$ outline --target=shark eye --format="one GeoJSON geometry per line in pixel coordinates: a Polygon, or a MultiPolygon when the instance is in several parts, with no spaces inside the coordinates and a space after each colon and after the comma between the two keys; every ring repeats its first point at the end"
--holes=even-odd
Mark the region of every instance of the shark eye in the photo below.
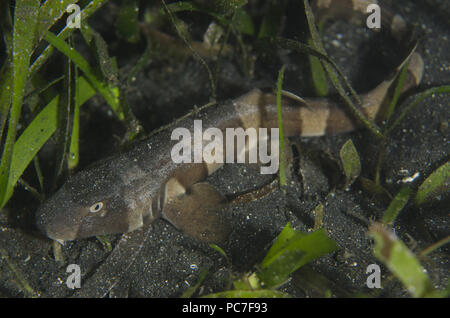
{"type": "Polygon", "coordinates": [[[89,210],[92,214],[93,213],[99,212],[103,207],[103,202],[98,202],[94,204],[89,208],[89,210]]]}

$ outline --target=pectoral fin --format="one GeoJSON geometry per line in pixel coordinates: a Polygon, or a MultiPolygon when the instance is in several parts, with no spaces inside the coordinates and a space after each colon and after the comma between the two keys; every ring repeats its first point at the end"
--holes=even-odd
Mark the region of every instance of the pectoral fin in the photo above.
{"type": "Polygon", "coordinates": [[[200,240],[207,242],[213,242],[217,243],[225,240],[228,236],[230,232],[230,224],[227,222],[225,210],[226,209],[225,198],[216,188],[207,183],[196,183],[190,187],[187,192],[176,197],[172,197],[170,201],[165,204],[162,213],[162,217],[168,221],[181,231],[200,240]]]}

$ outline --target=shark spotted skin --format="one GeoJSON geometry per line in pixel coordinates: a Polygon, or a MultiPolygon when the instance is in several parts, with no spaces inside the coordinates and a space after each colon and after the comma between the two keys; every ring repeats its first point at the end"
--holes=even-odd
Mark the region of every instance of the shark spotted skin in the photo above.
{"type": "MultiPolygon", "coordinates": [[[[221,210],[225,203],[224,197],[214,187],[202,181],[223,165],[202,163],[182,164],[174,163],[170,156],[172,148],[176,142],[171,140],[171,129],[166,129],[139,143],[130,151],[102,161],[74,175],[48,200],[37,210],[36,219],[38,228],[50,238],[59,241],[80,239],[99,235],[132,232],[162,217],[187,234],[206,242],[220,242],[227,239],[230,229],[221,210]]],[[[193,135],[194,119],[202,119],[203,128],[215,127],[223,130],[227,128],[278,128],[275,95],[255,89],[239,98],[210,107],[177,123],[177,127],[186,127],[193,135]]],[[[361,126],[339,105],[329,98],[305,98],[304,104],[287,98],[283,102],[283,127],[287,136],[320,136],[352,131],[361,126]]],[[[315,14],[322,19],[337,18],[364,21],[366,6],[376,1],[354,0],[319,0],[314,3],[315,14]]],[[[392,75],[370,91],[361,95],[361,110],[369,119],[374,120],[388,97],[394,79],[392,75]]],[[[412,53],[403,90],[405,91],[420,84],[424,66],[420,54],[412,53]]],[[[400,43],[409,30],[401,17],[397,15],[386,15],[382,22],[400,43]]]]}

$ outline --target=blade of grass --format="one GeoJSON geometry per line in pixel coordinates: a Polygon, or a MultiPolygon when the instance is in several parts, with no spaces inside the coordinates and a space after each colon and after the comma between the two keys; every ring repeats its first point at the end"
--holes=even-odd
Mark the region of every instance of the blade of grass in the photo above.
{"type": "Polygon", "coordinates": [[[264,288],[273,288],[278,286],[283,283],[288,279],[289,275],[305,264],[312,261],[317,258],[334,251],[338,248],[335,242],[326,236],[324,229],[305,234],[299,231],[293,230],[288,223],[287,230],[283,230],[279,237],[281,242],[277,244],[278,238],[261,264],[261,270],[256,274],[264,288]]]}
{"type": "MultiPolygon", "coordinates": [[[[316,26],[315,17],[310,6],[308,1],[304,0],[305,12],[311,37],[312,42],[317,50],[326,56],[326,52],[321,39],[319,31],[316,26]]],[[[329,65],[322,63],[323,66],[328,73],[329,77],[336,89],[345,95],[345,91],[338,80],[338,75],[337,77],[336,71],[329,67],[329,65]]],[[[353,97],[359,106],[361,103],[359,96],[347,80],[345,76],[341,76],[350,91],[352,97],[353,97]]],[[[353,107],[353,104],[349,98],[352,105],[353,107]]]]}
{"type": "Polygon", "coordinates": [[[253,272],[254,273],[247,273],[243,275],[239,278],[234,280],[232,283],[234,290],[250,290],[248,291],[254,290],[261,289],[261,283],[257,275],[253,272]]]}
{"type": "Polygon", "coordinates": [[[41,80],[40,78],[39,81],[34,78],[35,82],[37,82],[43,87],[37,87],[27,94],[24,98],[24,102],[25,102],[29,99],[36,97],[38,94],[43,99],[43,95],[47,94],[47,90],[51,91],[50,89],[56,84],[60,81],[64,79],[64,75],[62,75],[55,79],[50,81],[46,81],[42,78],[42,82],[38,82],[41,80]]]}
{"type": "Polygon", "coordinates": [[[209,246],[213,249],[218,252],[228,260],[228,257],[226,253],[222,248],[215,244],[209,244],[209,246]]]}
{"type": "Polygon", "coordinates": [[[351,139],[349,139],[342,147],[340,150],[340,157],[342,165],[343,166],[346,179],[346,186],[349,187],[359,176],[361,172],[361,165],[359,156],[357,151],[351,139]]]}
{"type": "MultiPolygon", "coordinates": [[[[211,16],[217,20],[222,26],[226,26],[230,24],[230,20],[225,17],[223,13],[215,11],[213,8],[196,3],[192,1],[179,1],[181,2],[170,3],[165,6],[173,13],[185,11],[195,11],[207,14],[211,16]]],[[[235,25],[238,31],[243,34],[252,35],[255,33],[255,28],[250,16],[241,8],[246,2],[242,2],[240,3],[235,3],[235,5],[232,9],[236,12],[236,20],[235,25]]]]}
{"type": "Polygon", "coordinates": [[[117,87],[112,87],[106,83],[98,79],[94,71],[90,66],[88,62],[77,52],[71,47],[62,39],[48,31],[44,39],[66,56],[83,72],[90,83],[103,97],[120,120],[124,120],[124,115],[121,109],[118,96],[118,91],[117,87]]]}
{"type": "Polygon", "coordinates": [[[80,30],[85,40],[90,46],[96,56],[99,67],[104,79],[114,88],[118,86],[118,70],[116,65],[114,59],[109,56],[108,50],[108,46],[106,42],[101,35],[90,27],[86,22],[80,30]]]}
{"type": "Polygon", "coordinates": [[[67,7],[71,4],[75,4],[79,0],[46,0],[39,9],[39,22],[37,27],[38,41],[42,40],[48,30],[62,17],[66,12],[67,7]]]}
{"type": "Polygon", "coordinates": [[[21,178],[19,178],[17,183],[25,190],[27,191],[40,202],[43,202],[45,198],[43,194],[36,189],[24,180],[21,178]]]}
{"type": "Polygon", "coordinates": [[[375,169],[375,173],[374,182],[377,186],[381,186],[381,171],[383,164],[385,154],[386,154],[388,143],[385,139],[383,141],[379,143],[379,147],[378,154],[377,163],[375,169]]]}
{"type": "Polygon", "coordinates": [[[6,55],[10,56],[12,51],[12,36],[13,24],[8,1],[1,1],[0,4],[0,29],[6,48],[6,55]]]}
{"type": "Polygon", "coordinates": [[[210,7],[216,12],[220,13],[224,15],[228,15],[232,14],[235,9],[243,6],[247,4],[248,0],[214,0],[209,2],[208,6],[210,7]]]}
{"type": "Polygon", "coordinates": [[[402,113],[391,126],[387,129],[386,134],[390,133],[404,118],[407,114],[423,100],[426,98],[435,94],[439,94],[450,93],[450,85],[441,85],[443,86],[434,87],[426,90],[417,96],[415,99],[402,113]]]}
{"type": "MultiPolygon", "coordinates": [[[[349,108],[353,115],[359,120],[377,137],[382,138],[384,137],[378,128],[374,123],[367,119],[365,115],[355,106],[353,102],[347,94],[344,88],[341,84],[338,79],[338,75],[332,67],[325,63],[321,63],[327,72],[330,80],[342,99],[349,108]]],[[[314,45],[317,50],[324,55],[326,55],[326,53],[320,38],[320,36],[315,24],[314,17],[312,10],[309,4],[308,0],[304,0],[305,11],[311,35],[314,45]]],[[[350,91],[351,95],[357,102],[358,105],[362,105],[360,99],[355,90],[349,85],[348,81],[344,80],[346,84],[350,91]]]]}
{"type": "MultiPolygon", "coordinates": [[[[272,44],[285,49],[292,50],[302,53],[308,54],[319,58],[320,59],[325,61],[332,66],[332,67],[342,79],[345,83],[346,79],[345,76],[336,63],[325,54],[323,54],[315,48],[309,45],[293,40],[281,37],[274,38],[268,39],[269,44],[272,44]]],[[[350,86],[350,82],[349,84],[347,80],[347,86],[350,86]]]]}
{"type": "MultiPolygon", "coordinates": [[[[386,139],[391,118],[397,105],[398,100],[403,91],[403,86],[408,70],[411,58],[415,52],[417,47],[417,41],[415,45],[411,50],[409,55],[402,63],[397,69],[395,76],[391,83],[397,82],[392,99],[391,100],[386,114],[380,114],[386,117],[386,122],[384,130],[384,135],[386,139]]],[[[380,175],[385,153],[386,153],[387,142],[385,141],[381,143],[379,148],[378,159],[375,171],[375,183],[380,186],[380,175]]],[[[382,118],[379,116],[377,116],[380,122],[382,118]]]]}
{"type": "Polygon", "coordinates": [[[423,297],[433,292],[433,288],[424,268],[421,265],[415,256],[393,233],[389,231],[382,225],[378,223],[374,223],[369,229],[369,233],[375,239],[374,253],[376,257],[386,265],[389,269],[403,284],[414,297],[423,297]]]}
{"type": "Polygon", "coordinates": [[[80,87],[78,74],[78,70],[75,66],[74,72],[75,76],[74,77],[74,84],[75,88],[74,101],[74,106],[72,126],[71,139],[69,150],[68,167],[69,171],[73,170],[78,164],[79,160],[79,145],[80,109],[81,104],[80,101],[80,87]]]}
{"type": "Polygon", "coordinates": [[[448,236],[444,238],[433,244],[422,250],[419,254],[420,257],[424,257],[436,250],[445,245],[450,243],[450,236],[448,236]]]}
{"type": "Polygon", "coordinates": [[[388,203],[392,200],[392,196],[391,195],[385,188],[373,181],[364,177],[360,176],[359,181],[361,186],[364,191],[368,192],[368,194],[377,196],[383,201],[388,203]]]}
{"type": "Polygon", "coordinates": [[[385,224],[393,224],[398,215],[404,207],[408,201],[410,197],[411,193],[411,189],[408,187],[403,187],[399,192],[394,198],[389,205],[383,216],[382,221],[385,224]]]}
{"type": "Polygon", "coordinates": [[[280,71],[278,76],[277,87],[277,108],[278,126],[279,130],[280,158],[279,168],[280,170],[279,174],[280,182],[280,186],[285,192],[285,187],[287,183],[286,181],[285,162],[285,154],[284,135],[282,117],[282,107],[281,102],[282,90],[282,86],[284,75],[285,66],[283,65],[280,71]]]}
{"type": "Polygon", "coordinates": [[[436,196],[440,194],[448,193],[450,186],[450,160],[437,169],[419,186],[415,199],[416,203],[420,205],[430,200],[432,196],[436,196]]]}
{"type": "Polygon", "coordinates": [[[386,130],[388,126],[388,125],[396,107],[399,98],[402,92],[404,82],[406,77],[410,59],[408,57],[408,59],[405,64],[401,69],[400,73],[398,76],[398,80],[397,84],[395,88],[394,94],[391,101],[387,112],[386,119],[386,130]]]}
{"type": "Polygon", "coordinates": [[[40,293],[34,290],[25,278],[25,277],[21,271],[13,263],[7,253],[4,249],[0,248],[0,253],[1,259],[5,260],[6,263],[13,274],[15,278],[15,282],[16,282],[19,289],[24,292],[27,296],[32,298],[36,298],[40,296],[40,293]]]}
{"type": "Polygon", "coordinates": [[[241,34],[244,34],[252,36],[254,35],[256,31],[254,23],[251,16],[242,8],[237,8],[233,11],[235,12],[235,17],[232,21],[228,22],[232,24],[234,29],[241,34]]]}
{"type": "MultiPolygon", "coordinates": [[[[27,127],[18,139],[14,145],[14,149],[11,166],[11,176],[8,185],[8,190],[6,196],[6,200],[8,200],[12,194],[14,186],[30,162],[45,143],[52,135],[55,131],[57,126],[57,108],[59,96],[56,96],[34,119],[27,127]]],[[[82,104],[95,94],[95,91],[85,79],[82,77],[78,80],[81,94],[80,99],[80,105],[82,104]]]]}
{"type": "Polygon", "coordinates": [[[11,87],[12,83],[11,84],[12,78],[12,66],[8,58],[5,63],[7,63],[0,74],[0,141],[2,140],[5,129],[6,124],[6,120],[8,116],[11,100],[12,91],[11,87]]]}
{"type": "Polygon", "coordinates": [[[208,74],[209,78],[211,93],[211,98],[214,102],[216,99],[217,93],[216,89],[215,80],[212,72],[205,60],[199,55],[197,51],[195,51],[190,42],[186,37],[180,28],[173,13],[164,0],[162,0],[163,7],[165,12],[168,16],[176,30],[178,35],[183,41],[192,53],[195,58],[203,65],[208,74]]]}
{"type": "MultiPolygon", "coordinates": [[[[223,40],[218,53],[217,55],[217,59],[214,71],[215,86],[217,87],[218,83],[217,83],[219,76],[218,76],[221,65],[222,58],[222,54],[225,46],[228,42],[232,30],[233,24],[233,22],[236,16],[235,12],[232,17],[231,23],[227,26],[227,29],[223,40]]],[[[243,52],[245,56],[246,51],[244,49],[243,52]]],[[[220,37],[219,38],[218,36],[217,41],[219,41],[220,37]]],[[[217,27],[220,28],[220,26],[217,27]]],[[[212,45],[211,48],[213,47],[212,45]]]]}
{"type": "MultiPolygon", "coordinates": [[[[235,2],[233,6],[232,5],[233,10],[229,11],[230,16],[226,17],[223,13],[214,11],[213,7],[199,5],[190,1],[184,1],[182,2],[172,3],[166,5],[170,13],[185,11],[196,11],[211,15],[222,26],[228,29],[225,39],[221,48],[221,52],[228,39],[229,31],[232,31],[240,47],[243,61],[243,70],[244,74],[249,75],[250,73],[250,63],[246,46],[242,38],[242,34],[253,35],[255,34],[255,27],[252,19],[242,7],[247,2],[243,1],[239,3],[235,2]]],[[[217,88],[217,72],[220,61],[220,51],[216,67],[216,71],[212,77],[215,81],[212,87],[217,88]]],[[[190,45],[182,34],[180,36],[189,48],[190,45]]],[[[215,94],[212,94],[214,99],[215,94]]]]}
{"type": "Polygon", "coordinates": [[[121,111],[124,115],[124,121],[127,126],[127,132],[125,140],[131,141],[142,131],[142,127],[133,113],[131,108],[128,104],[128,101],[126,97],[126,88],[119,89],[118,70],[115,59],[110,57],[108,51],[108,45],[101,35],[90,27],[86,22],[81,28],[81,32],[85,40],[89,45],[93,51],[97,59],[97,65],[100,65],[99,70],[112,91],[122,93],[118,93],[119,97],[119,103],[121,111]]]}
{"type": "Polygon", "coordinates": [[[267,253],[261,265],[261,266],[265,267],[269,265],[275,259],[277,254],[288,245],[288,241],[295,237],[293,236],[298,236],[299,238],[305,234],[299,231],[295,231],[292,227],[290,223],[287,223],[267,253]]]}
{"type": "Polygon", "coordinates": [[[115,26],[117,34],[122,38],[126,40],[131,43],[136,43],[140,38],[138,22],[139,8],[138,4],[136,0],[123,0],[121,4],[119,15],[116,21],[115,26]]]}
{"type": "MultiPolygon", "coordinates": [[[[70,145],[71,137],[70,135],[71,131],[71,121],[70,119],[73,114],[74,102],[74,87],[73,83],[74,73],[74,65],[68,57],[65,61],[65,67],[63,89],[60,95],[57,114],[58,114],[57,137],[56,145],[57,149],[56,161],[53,181],[52,183],[51,192],[55,192],[59,179],[62,178],[67,171],[68,154],[70,145]]],[[[72,36],[68,38],[72,45],[73,36],[72,36]]]]}
{"type": "MultiPolygon", "coordinates": [[[[303,53],[312,55],[317,57],[331,65],[347,86],[348,87],[352,87],[345,77],[345,76],[333,60],[331,60],[328,56],[321,53],[314,48],[308,45],[293,40],[277,37],[268,41],[279,47],[292,50],[303,53]]],[[[346,94],[339,82],[336,89],[341,88],[339,92],[341,97],[351,109],[352,113],[354,111],[354,116],[360,120],[373,134],[380,138],[383,138],[383,136],[379,130],[371,121],[367,120],[363,114],[354,106],[352,101],[346,94]]]]}
{"type": "Polygon", "coordinates": [[[38,180],[40,188],[40,193],[44,193],[44,180],[42,172],[40,167],[39,160],[37,156],[34,156],[33,161],[34,166],[38,180]]]}
{"type": "MultiPolygon", "coordinates": [[[[320,59],[314,56],[308,55],[311,75],[315,90],[317,96],[322,97],[327,96],[329,92],[329,89],[326,74],[320,59]]],[[[308,44],[310,45],[314,44],[310,38],[308,44]]]]}
{"type": "Polygon", "coordinates": [[[26,82],[28,77],[28,69],[34,41],[35,37],[35,30],[37,22],[37,13],[41,2],[37,0],[18,0],[16,3],[14,18],[13,45],[13,55],[12,60],[13,64],[12,83],[12,96],[8,127],[3,153],[1,158],[0,171],[0,208],[6,204],[6,195],[9,189],[9,182],[11,171],[11,161],[13,156],[14,144],[16,137],[17,127],[21,111],[26,82]]]}
{"type": "Polygon", "coordinates": [[[282,25],[282,19],[285,11],[286,5],[286,1],[270,0],[267,6],[258,34],[258,38],[272,37],[277,35],[282,25]]]}
{"type": "MultiPolygon", "coordinates": [[[[86,20],[94,13],[105,4],[108,0],[93,0],[80,11],[82,19],[86,20]]],[[[30,73],[33,73],[39,69],[47,60],[54,50],[53,46],[49,45],[45,49],[33,63],[30,67],[30,73]]],[[[66,39],[76,28],[70,28],[66,25],[62,31],[57,35],[62,39],[66,39]]]]}
{"type": "Polygon", "coordinates": [[[195,285],[191,286],[185,291],[183,293],[180,297],[181,298],[191,298],[192,296],[199,287],[206,277],[209,272],[210,271],[206,268],[204,268],[200,273],[199,277],[195,285]]]}

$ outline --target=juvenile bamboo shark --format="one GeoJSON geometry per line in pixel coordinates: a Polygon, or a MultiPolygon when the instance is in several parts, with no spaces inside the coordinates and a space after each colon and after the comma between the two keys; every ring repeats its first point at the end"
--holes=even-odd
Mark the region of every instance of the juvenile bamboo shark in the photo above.
{"type": "MultiPolygon", "coordinates": [[[[171,129],[166,129],[139,143],[128,152],[106,159],[74,175],[48,200],[37,211],[37,226],[50,238],[57,240],[74,240],[98,235],[130,232],[163,217],[183,232],[202,240],[212,242],[222,241],[228,236],[229,228],[220,210],[225,201],[223,195],[212,186],[202,181],[221,167],[221,163],[200,163],[178,164],[173,162],[170,155],[175,142],[171,138],[171,129]]],[[[193,134],[193,119],[201,119],[204,127],[229,128],[277,128],[278,122],[275,95],[255,89],[239,98],[210,107],[177,123],[177,127],[185,127],[193,134]]],[[[338,103],[328,98],[306,98],[303,103],[286,98],[282,104],[282,116],[284,131],[287,136],[320,136],[352,131],[361,126],[338,103]]],[[[365,21],[366,8],[369,2],[364,0],[321,0],[314,2],[316,16],[326,18],[345,18],[357,21],[365,21]]],[[[369,92],[360,96],[361,110],[368,119],[374,120],[387,99],[395,76],[390,76],[369,92]]],[[[412,53],[403,90],[404,92],[420,83],[424,67],[420,53],[412,53]]],[[[383,15],[382,26],[388,28],[400,44],[408,29],[403,19],[397,15],[383,15]]]]}

